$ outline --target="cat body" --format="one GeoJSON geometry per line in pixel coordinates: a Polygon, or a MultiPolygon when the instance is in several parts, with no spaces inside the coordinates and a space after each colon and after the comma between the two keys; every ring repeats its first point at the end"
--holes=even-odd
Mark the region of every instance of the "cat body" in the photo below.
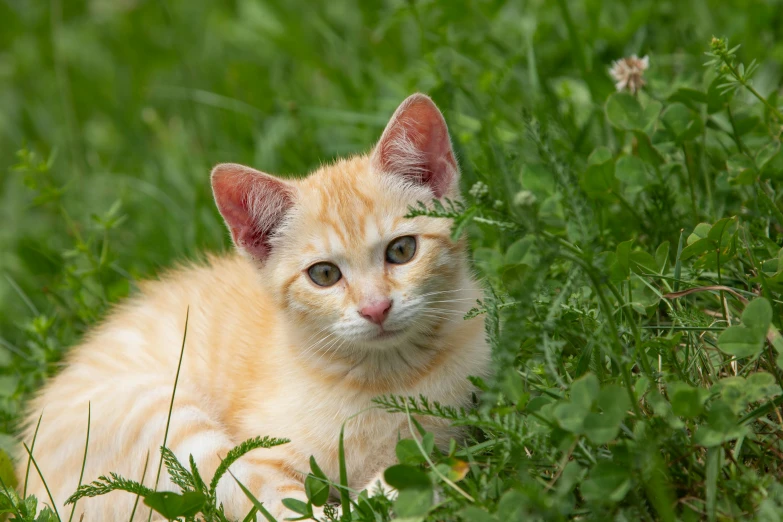
{"type": "MultiPolygon", "coordinates": [[[[294,515],[281,504],[282,497],[305,499],[302,483],[311,454],[331,480],[339,480],[338,437],[343,424],[349,485],[358,492],[377,483],[383,470],[396,462],[394,449],[397,439],[411,436],[408,417],[373,408],[372,398],[381,395],[423,396],[450,406],[469,407],[473,388],[466,376],[486,374],[490,359],[480,319],[462,320],[481,292],[470,274],[464,241],[451,241],[449,221],[422,216],[406,220],[409,205],[439,197],[458,198],[458,171],[442,116],[428,97],[414,94],[401,105],[372,153],[338,161],[298,180],[283,180],[234,164],[218,165],[211,176],[217,203],[239,252],[212,258],[205,264],[174,270],[157,281],[142,283],[140,294],[119,307],[68,355],[64,369],[47,383],[31,404],[22,439],[30,446],[39,416],[41,421],[33,452],[62,517],[71,512],[63,503],[77,488],[87,433],[88,404],[91,418],[84,484],[110,472],[154,486],[183,338],[184,352],[166,443],[183,464],[192,455],[203,477],[210,478],[227,451],[244,440],[260,435],[291,439],[290,444],[254,450],[231,466],[231,471],[278,519],[294,515]]],[[[78,501],[77,512],[87,521],[128,520],[136,497],[122,491],[78,501]]],[[[217,491],[229,519],[242,519],[251,506],[230,475],[225,475],[217,491]]],[[[420,418],[441,446],[458,434],[443,421],[420,418]]],[[[44,502],[49,498],[34,468],[30,473],[28,490],[44,502]]],[[[158,489],[178,491],[163,470],[158,489]]],[[[147,520],[149,509],[140,505],[133,520],[147,520]]],[[[17,472],[23,482],[27,459],[22,454],[17,472]]]]}

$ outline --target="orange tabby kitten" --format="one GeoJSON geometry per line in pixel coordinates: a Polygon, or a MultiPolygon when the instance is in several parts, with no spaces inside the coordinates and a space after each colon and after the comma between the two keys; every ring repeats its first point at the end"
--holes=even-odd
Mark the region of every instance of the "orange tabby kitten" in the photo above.
{"type": "MultiPolygon", "coordinates": [[[[142,293],[119,307],[69,355],[65,367],[32,402],[22,439],[30,445],[37,419],[44,414],[33,452],[62,517],[71,511],[64,503],[79,481],[90,403],[92,419],[84,483],[112,471],[139,481],[149,453],[149,466],[144,483],[153,488],[188,308],[190,313],[185,349],[166,445],[185,463],[192,454],[203,476],[210,477],[227,451],[256,434],[290,438],[292,442],[275,448],[253,450],[230,469],[277,518],[295,516],[280,503],[286,497],[304,499],[303,480],[311,454],[331,479],[338,480],[338,434],[344,421],[349,484],[357,491],[377,484],[385,468],[395,463],[394,446],[399,435],[408,433],[407,417],[370,408],[372,398],[383,394],[420,395],[448,405],[467,406],[473,389],[466,376],[485,374],[490,356],[480,319],[463,320],[463,315],[481,294],[470,274],[464,241],[452,242],[449,221],[426,217],[404,218],[409,205],[435,198],[459,198],[459,172],[442,114],[428,97],[416,93],[400,105],[373,151],[322,167],[303,180],[279,179],[237,164],[220,164],[211,172],[214,196],[240,254],[212,258],[207,265],[177,270],[156,281],[142,284],[142,293]]],[[[136,497],[123,491],[79,501],[76,517],[89,521],[128,520],[136,497]]],[[[223,476],[217,492],[228,518],[242,518],[251,506],[230,475],[223,476]]],[[[442,445],[455,433],[443,422],[421,419],[442,445]]],[[[33,468],[28,491],[41,499],[49,499],[33,468]]],[[[163,471],[159,489],[178,491],[163,471]]],[[[140,505],[134,520],[147,520],[149,509],[140,505]]],[[[27,458],[22,454],[18,470],[22,478],[27,458]]]]}

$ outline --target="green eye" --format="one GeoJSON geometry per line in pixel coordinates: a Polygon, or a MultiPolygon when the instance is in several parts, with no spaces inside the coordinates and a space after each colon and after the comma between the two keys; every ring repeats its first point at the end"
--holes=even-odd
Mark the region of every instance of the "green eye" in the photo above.
{"type": "Polygon", "coordinates": [[[328,287],[333,285],[339,281],[342,277],[341,272],[337,266],[328,262],[322,262],[312,265],[308,270],[308,274],[312,281],[316,284],[323,287],[328,287]]]}
{"type": "Polygon", "coordinates": [[[417,246],[415,237],[411,236],[403,236],[392,241],[387,248],[386,253],[386,261],[395,264],[402,264],[406,263],[412,259],[416,251],[417,246]]]}

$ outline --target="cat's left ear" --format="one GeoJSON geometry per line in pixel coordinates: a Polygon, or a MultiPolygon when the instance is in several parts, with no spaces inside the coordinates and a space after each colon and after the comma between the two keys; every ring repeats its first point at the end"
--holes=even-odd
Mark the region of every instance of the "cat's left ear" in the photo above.
{"type": "Polygon", "coordinates": [[[447,196],[456,196],[458,191],[459,171],[450,140],[445,120],[438,108],[428,96],[417,93],[407,98],[398,108],[389,122],[373,152],[371,158],[373,168],[381,172],[401,176],[415,183],[428,186],[436,198],[447,196]]]}

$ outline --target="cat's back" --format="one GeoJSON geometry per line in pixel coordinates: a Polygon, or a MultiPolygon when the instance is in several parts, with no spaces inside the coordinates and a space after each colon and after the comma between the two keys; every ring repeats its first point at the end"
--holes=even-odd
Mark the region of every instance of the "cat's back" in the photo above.
{"type": "Polygon", "coordinates": [[[249,260],[237,254],[209,256],[206,262],[190,264],[167,271],[158,278],[139,283],[140,292],[114,308],[103,322],[86,334],[82,343],[71,349],[63,364],[63,370],[46,384],[34,402],[33,411],[58,400],[73,401],[75,396],[114,386],[119,381],[146,379],[164,379],[173,383],[182,346],[185,341],[182,369],[183,378],[200,382],[207,393],[213,385],[227,386],[226,374],[238,374],[258,365],[247,365],[248,359],[263,355],[264,347],[279,343],[279,317],[274,301],[260,283],[258,272],[249,260]]]}
{"type": "MultiPolygon", "coordinates": [[[[238,254],[209,255],[206,262],[184,265],[163,273],[159,278],[140,282],[138,294],[116,307],[102,323],[86,336],[84,347],[99,344],[101,351],[116,355],[125,349],[131,349],[136,355],[163,356],[168,360],[170,352],[179,355],[183,337],[188,336],[187,348],[199,351],[211,348],[219,348],[239,337],[252,336],[256,330],[271,331],[277,318],[276,308],[271,297],[260,283],[258,272],[249,260],[238,254]]],[[[76,350],[70,363],[92,354],[87,350],[76,350]]]]}

